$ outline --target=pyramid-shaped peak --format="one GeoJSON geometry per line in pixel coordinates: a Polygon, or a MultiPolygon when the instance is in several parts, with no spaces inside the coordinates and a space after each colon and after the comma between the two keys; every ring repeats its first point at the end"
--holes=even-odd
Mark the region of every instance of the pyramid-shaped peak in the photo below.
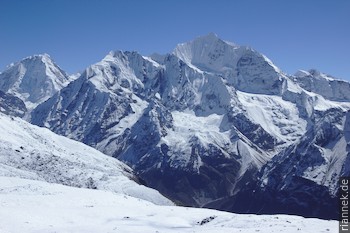
{"type": "Polygon", "coordinates": [[[218,35],[215,33],[213,32],[211,32],[206,35],[202,37],[214,38],[218,38],[218,35]]]}
{"type": "Polygon", "coordinates": [[[68,76],[55,62],[51,57],[49,54],[45,53],[41,54],[37,54],[30,56],[24,58],[18,62],[11,65],[9,66],[25,66],[27,70],[32,68],[38,70],[47,70],[45,69],[57,70],[65,76],[68,76]]]}
{"type": "Polygon", "coordinates": [[[131,57],[143,57],[136,51],[128,51],[116,50],[112,50],[101,60],[104,61],[111,61],[122,60],[126,60],[131,57]]]}
{"type": "Polygon", "coordinates": [[[237,60],[241,53],[238,49],[246,50],[245,47],[238,46],[233,43],[225,41],[221,39],[214,33],[210,33],[203,36],[198,37],[190,42],[180,44],[174,49],[173,54],[185,62],[185,63],[193,65],[203,70],[218,70],[226,66],[230,66],[235,63],[237,63],[236,58],[237,60]]]}
{"type": "Polygon", "coordinates": [[[24,102],[29,110],[46,100],[63,87],[68,84],[70,80],[69,76],[58,66],[54,62],[48,54],[39,54],[27,57],[16,63],[9,66],[5,71],[0,74],[0,90],[6,93],[13,94],[24,102]]]}
{"type": "Polygon", "coordinates": [[[219,41],[217,40],[221,40],[218,36],[218,35],[212,32],[206,35],[197,37],[195,40],[196,41],[214,42],[219,41]]]}
{"type": "Polygon", "coordinates": [[[177,46],[175,50],[184,46],[192,46],[199,47],[203,46],[207,47],[211,45],[217,44],[217,43],[229,45],[235,45],[235,44],[231,42],[227,42],[223,40],[216,34],[212,32],[209,34],[197,37],[193,40],[188,42],[182,43],[178,45],[177,46]]]}

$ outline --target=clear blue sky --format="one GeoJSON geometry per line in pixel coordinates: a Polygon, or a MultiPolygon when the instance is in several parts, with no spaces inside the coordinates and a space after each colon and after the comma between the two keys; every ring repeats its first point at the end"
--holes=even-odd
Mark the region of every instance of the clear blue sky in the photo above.
{"type": "Polygon", "coordinates": [[[32,54],[47,53],[68,73],[79,71],[100,60],[111,50],[127,50],[138,51],[145,56],[154,52],[163,53],[171,52],[178,43],[191,40],[198,36],[213,32],[223,39],[242,45],[248,45],[269,57],[279,67],[286,72],[292,74],[298,69],[315,68],[339,78],[350,80],[350,0],[213,0],[209,1],[205,0],[0,0],[0,70],[4,70],[7,65],[32,54]]]}

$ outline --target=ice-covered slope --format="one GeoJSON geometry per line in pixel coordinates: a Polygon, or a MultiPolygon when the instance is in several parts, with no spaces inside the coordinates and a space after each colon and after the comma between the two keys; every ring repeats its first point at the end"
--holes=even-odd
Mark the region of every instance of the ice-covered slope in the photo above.
{"type": "Polygon", "coordinates": [[[55,64],[48,54],[41,55],[36,55],[28,57],[16,63],[9,66],[4,72],[0,73],[0,90],[6,93],[12,94],[21,99],[25,103],[27,108],[31,110],[32,109],[49,98],[55,93],[67,84],[70,80],[69,76],[55,64]]]}
{"type": "Polygon", "coordinates": [[[18,118],[11,118],[0,113],[0,176],[20,177],[29,179],[42,180],[53,183],[57,183],[77,187],[82,187],[96,189],[107,190],[140,198],[159,204],[172,204],[169,200],[165,198],[156,191],[136,183],[136,179],[131,168],[117,160],[107,156],[96,150],[79,142],[57,135],[46,129],[34,126],[18,118]]]}
{"type": "Polygon", "coordinates": [[[258,232],[265,233],[278,232],[293,233],[297,232],[310,233],[333,233],[338,232],[338,222],[304,218],[295,216],[279,215],[241,215],[205,209],[199,209],[170,206],[158,206],[146,201],[123,195],[104,191],[73,188],[56,184],[49,184],[45,182],[5,177],[0,177],[0,198],[1,202],[0,215],[0,232],[23,233],[57,232],[62,233],[95,232],[152,233],[156,232],[169,233],[187,232],[196,233],[202,232],[208,233],[239,232],[254,233],[258,232]]]}

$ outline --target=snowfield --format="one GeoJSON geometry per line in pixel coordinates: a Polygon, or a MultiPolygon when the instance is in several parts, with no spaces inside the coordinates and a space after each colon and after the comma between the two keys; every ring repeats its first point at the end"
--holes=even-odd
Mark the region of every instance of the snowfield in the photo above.
{"type": "Polygon", "coordinates": [[[122,194],[105,191],[71,187],[39,181],[10,177],[0,177],[0,233],[7,233],[79,233],[94,233],[98,232],[105,233],[111,232],[134,233],[162,233],[197,232],[214,233],[233,232],[256,233],[275,232],[330,233],[338,231],[338,222],[315,219],[309,219],[301,217],[284,215],[241,215],[206,209],[200,209],[170,206],[159,206],[146,201],[122,194]]]}
{"type": "Polygon", "coordinates": [[[157,191],[138,184],[134,181],[135,177],[131,168],[121,162],[102,153],[82,143],[55,134],[47,129],[38,127],[30,124],[22,119],[9,117],[0,113],[0,176],[7,176],[46,181],[52,183],[57,183],[75,187],[81,187],[95,189],[106,190],[131,196],[144,199],[157,204],[164,205],[172,205],[172,202],[163,196],[157,191]]]}
{"type": "MultiPolygon", "coordinates": [[[[220,132],[220,125],[222,121],[223,116],[215,114],[210,115],[207,117],[197,117],[193,111],[182,112],[176,111],[171,112],[174,122],[174,130],[169,130],[166,136],[159,141],[159,147],[162,143],[166,143],[170,149],[169,156],[179,164],[185,166],[190,163],[193,137],[197,137],[204,147],[208,148],[208,144],[212,143],[218,145],[222,147],[230,143],[230,138],[229,132],[224,133],[220,132]],[[181,156],[177,153],[171,154],[172,151],[180,152],[181,156]]],[[[199,157],[199,162],[193,165],[195,170],[199,171],[200,166],[202,165],[199,157]]]]}
{"type": "Polygon", "coordinates": [[[299,117],[299,114],[297,106],[291,102],[285,101],[279,96],[252,94],[237,91],[237,95],[245,110],[249,118],[253,120],[254,123],[260,124],[262,128],[282,142],[287,142],[288,145],[298,140],[306,131],[307,122],[303,119],[299,117]]]}

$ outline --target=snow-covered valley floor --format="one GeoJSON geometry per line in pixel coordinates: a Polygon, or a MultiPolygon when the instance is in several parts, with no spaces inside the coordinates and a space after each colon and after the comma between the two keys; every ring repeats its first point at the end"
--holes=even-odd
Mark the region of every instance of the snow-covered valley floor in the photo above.
{"type": "Polygon", "coordinates": [[[146,201],[121,194],[105,191],[70,187],[56,184],[13,177],[0,177],[0,233],[7,233],[89,233],[128,232],[132,233],[165,232],[179,233],[184,232],[226,232],[258,232],[262,233],[283,232],[293,233],[298,232],[307,233],[338,232],[338,222],[284,215],[240,215],[212,210],[169,206],[159,206],[146,201]]]}

